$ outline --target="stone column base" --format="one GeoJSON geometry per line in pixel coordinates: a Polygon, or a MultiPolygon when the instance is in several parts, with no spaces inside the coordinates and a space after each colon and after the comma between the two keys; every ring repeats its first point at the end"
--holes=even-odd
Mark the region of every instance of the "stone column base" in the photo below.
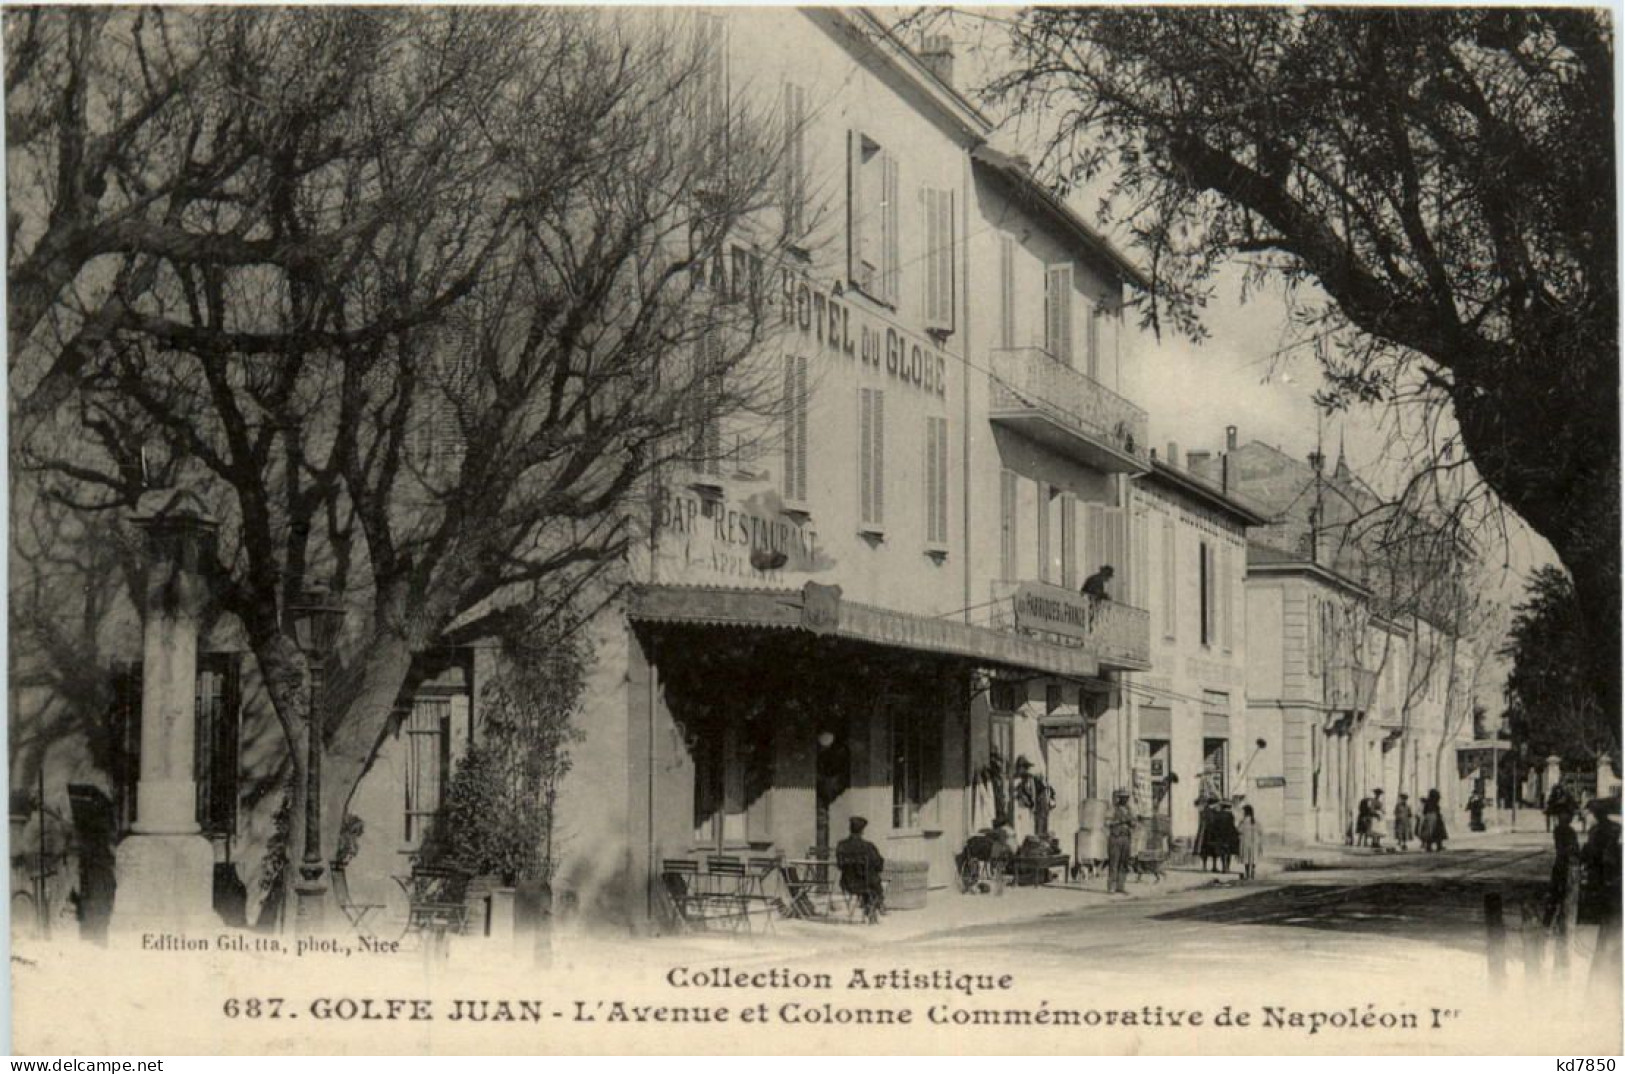
{"type": "Polygon", "coordinates": [[[211,843],[200,835],[168,835],[134,834],[121,841],[116,850],[117,889],[110,925],[113,930],[124,933],[171,929],[216,930],[222,924],[213,909],[213,872],[215,856],[211,843]]]}

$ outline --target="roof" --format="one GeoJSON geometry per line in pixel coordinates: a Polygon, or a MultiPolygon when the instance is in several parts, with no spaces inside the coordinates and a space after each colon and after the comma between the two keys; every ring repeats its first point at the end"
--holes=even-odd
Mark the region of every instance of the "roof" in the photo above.
{"type": "Polygon", "coordinates": [[[1141,479],[1167,485],[1196,499],[1210,507],[1228,514],[1245,526],[1261,526],[1269,524],[1270,520],[1241,499],[1186,471],[1159,460],[1153,460],[1151,471],[1141,479]]]}
{"type": "Polygon", "coordinates": [[[983,143],[971,151],[972,160],[991,176],[1003,182],[1026,207],[1044,215],[1057,224],[1088,252],[1107,261],[1141,290],[1150,290],[1150,279],[1132,262],[1060,198],[1039,182],[1024,162],[983,143]]]}
{"type": "Polygon", "coordinates": [[[1306,574],[1323,582],[1346,590],[1369,599],[1375,596],[1369,589],[1338,572],[1302,556],[1250,541],[1247,548],[1247,573],[1249,577],[1267,575],[1306,574]]]}
{"type": "Polygon", "coordinates": [[[961,94],[939,78],[916,54],[897,38],[883,21],[866,8],[802,7],[803,14],[833,31],[840,31],[850,44],[880,59],[920,90],[919,96],[937,117],[956,129],[969,141],[981,143],[992,130],[992,122],[961,94]]]}

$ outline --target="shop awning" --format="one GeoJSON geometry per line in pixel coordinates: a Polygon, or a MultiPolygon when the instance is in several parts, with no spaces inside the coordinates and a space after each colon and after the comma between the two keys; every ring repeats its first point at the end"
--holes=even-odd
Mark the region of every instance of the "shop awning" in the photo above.
{"type": "Polygon", "coordinates": [[[1074,678],[1094,678],[1101,672],[1096,656],[1082,650],[942,618],[927,618],[841,599],[840,588],[810,583],[801,590],[759,590],[693,586],[641,586],[633,588],[628,613],[635,621],[801,631],[895,648],[959,657],[978,663],[1074,678]]]}

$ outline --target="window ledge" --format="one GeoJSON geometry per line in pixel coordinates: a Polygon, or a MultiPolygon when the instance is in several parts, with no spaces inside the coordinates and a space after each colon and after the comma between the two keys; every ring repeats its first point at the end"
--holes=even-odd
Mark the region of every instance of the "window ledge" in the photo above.
{"type": "Polygon", "coordinates": [[[804,522],[812,516],[811,505],[805,501],[783,498],[781,502],[780,513],[804,522]]]}
{"type": "Polygon", "coordinates": [[[871,524],[867,524],[859,527],[857,531],[858,536],[873,546],[877,546],[885,541],[885,530],[883,526],[871,524]]]}
{"type": "Polygon", "coordinates": [[[924,549],[924,554],[931,559],[939,566],[945,562],[949,555],[949,548],[946,544],[936,543],[928,543],[924,549]]]}
{"type": "Polygon", "coordinates": [[[891,840],[896,840],[916,838],[939,838],[943,833],[945,829],[929,827],[917,826],[915,827],[894,829],[887,834],[886,839],[891,840]]]}

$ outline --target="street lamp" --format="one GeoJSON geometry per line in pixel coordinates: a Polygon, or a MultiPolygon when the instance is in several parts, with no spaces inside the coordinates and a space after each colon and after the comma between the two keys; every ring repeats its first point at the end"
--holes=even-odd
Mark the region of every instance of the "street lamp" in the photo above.
{"type": "Polygon", "coordinates": [[[345,614],[342,604],[331,598],[324,587],[312,587],[289,609],[297,644],[306,656],[310,672],[310,709],[307,715],[305,833],[303,857],[299,868],[300,880],[296,885],[298,933],[312,936],[322,930],[327,889],[324,881],[325,865],[321,852],[321,760],[323,748],[319,716],[325,658],[333,646],[345,614]]]}

